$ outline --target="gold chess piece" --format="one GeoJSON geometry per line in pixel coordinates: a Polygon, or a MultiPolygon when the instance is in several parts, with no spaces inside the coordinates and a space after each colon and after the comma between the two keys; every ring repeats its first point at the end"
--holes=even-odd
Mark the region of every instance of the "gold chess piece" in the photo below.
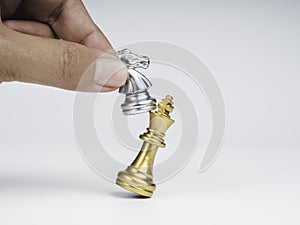
{"type": "Polygon", "coordinates": [[[143,196],[147,197],[151,197],[156,187],[153,181],[153,169],[154,161],[158,148],[160,147],[164,148],[166,145],[163,139],[167,130],[175,121],[170,118],[169,113],[173,111],[173,100],[172,96],[167,95],[158,105],[158,110],[149,112],[150,116],[150,125],[148,129],[147,127],[147,132],[139,136],[144,142],[141,149],[139,153],[135,159],[130,166],[128,166],[126,170],[119,172],[117,177],[116,184],[128,190],[143,196]]]}

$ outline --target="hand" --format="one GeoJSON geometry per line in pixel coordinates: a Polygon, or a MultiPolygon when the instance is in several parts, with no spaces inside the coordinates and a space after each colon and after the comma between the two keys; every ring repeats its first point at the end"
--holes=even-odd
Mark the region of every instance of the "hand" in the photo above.
{"type": "Polygon", "coordinates": [[[123,85],[128,75],[125,66],[114,56],[112,47],[109,42],[99,28],[94,24],[80,0],[0,0],[2,23],[0,19],[0,82],[5,81],[15,81],[28,82],[52,86],[70,90],[97,91],[111,91],[123,85]]]}

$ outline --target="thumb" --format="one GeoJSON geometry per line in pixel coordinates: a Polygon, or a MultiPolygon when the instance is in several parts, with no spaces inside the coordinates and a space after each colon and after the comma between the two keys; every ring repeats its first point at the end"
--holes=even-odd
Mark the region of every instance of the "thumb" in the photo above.
{"type": "Polygon", "coordinates": [[[4,81],[16,81],[27,82],[51,86],[69,90],[77,90],[90,92],[107,91],[112,91],[124,84],[128,76],[127,71],[123,63],[112,54],[102,52],[99,50],[86,47],[82,45],[71,42],[59,40],[44,38],[28,35],[13,31],[1,24],[0,25],[0,54],[1,58],[0,69],[1,73],[0,76],[4,77],[4,81]]]}

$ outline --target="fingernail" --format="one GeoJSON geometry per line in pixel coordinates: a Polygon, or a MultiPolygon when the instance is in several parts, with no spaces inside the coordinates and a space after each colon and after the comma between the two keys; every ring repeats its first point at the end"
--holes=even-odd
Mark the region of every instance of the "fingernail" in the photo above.
{"type": "Polygon", "coordinates": [[[94,80],[96,84],[100,86],[107,87],[117,88],[123,85],[125,82],[128,76],[127,68],[126,67],[120,60],[113,56],[110,56],[106,55],[105,57],[101,57],[95,61],[95,69],[94,80]]]}

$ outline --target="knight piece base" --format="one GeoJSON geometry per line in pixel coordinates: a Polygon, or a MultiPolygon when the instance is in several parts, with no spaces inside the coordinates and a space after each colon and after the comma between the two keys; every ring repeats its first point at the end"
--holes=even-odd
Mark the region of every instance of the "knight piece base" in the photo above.
{"type": "Polygon", "coordinates": [[[134,167],[130,166],[124,171],[122,171],[118,173],[118,178],[117,176],[116,184],[125,189],[138,194],[145,197],[151,197],[156,187],[152,180],[152,175],[147,174],[144,172],[134,167]]]}
{"type": "Polygon", "coordinates": [[[144,113],[151,111],[156,109],[156,100],[150,96],[148,92],[146,91],[141,92],[132,94],[126,94],[125,102],[121,105],[122,110],[124,115],[129,115],[127,116],[134,115],[144,113]]]}

